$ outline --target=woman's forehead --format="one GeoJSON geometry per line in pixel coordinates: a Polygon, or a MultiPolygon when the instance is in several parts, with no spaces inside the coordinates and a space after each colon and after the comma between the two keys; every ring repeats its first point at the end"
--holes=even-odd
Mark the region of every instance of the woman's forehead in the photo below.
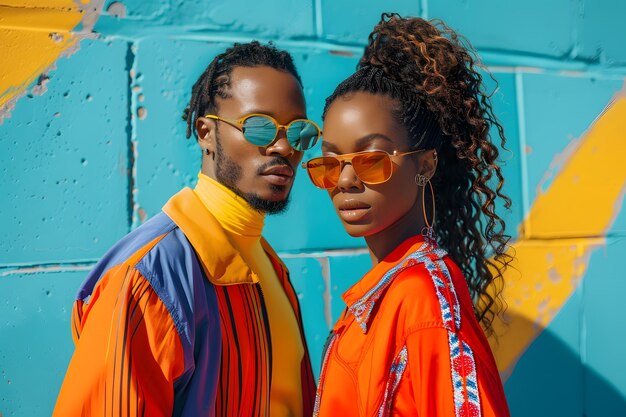
{"type": "Polygon", "coordinates": [[[323,127],[324,135],[323,143],[327,143],[326,147],[351,148],[366,148],[368,144],[379,145],[384,145],[384,142],[390,142],[391,146],[400,147],[406,144],[408,135],[406,129],[394,114],[396,104],[394,100],[385,96],[361,92],[357,92],[345,97],[340,97],[333,102],[327,112],[323,127]]]}

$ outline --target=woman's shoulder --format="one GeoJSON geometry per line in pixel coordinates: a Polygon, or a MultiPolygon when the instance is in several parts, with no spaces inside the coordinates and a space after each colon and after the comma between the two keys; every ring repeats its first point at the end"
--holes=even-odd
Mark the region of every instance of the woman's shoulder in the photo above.
{"type": "Polygon", "coordinates": [[[390,291],[401,297],[403,292],[407,292],[408,294],[423,293],[429,293],[434,290],[432,276],[431,272],[427,268],[425,264],[421,263],[408,263],[399,270],[394,276],[390,291]]]}
{"type": "Polygon", "coordinates": [[[432,327],[444,327],[441,304],[437,289],[437,277],[432,274],[423,263],[413,263],[396,274],[384,297],[385,310],[392,310],[398,317],[398,322],[407,330],[432,327]]]}

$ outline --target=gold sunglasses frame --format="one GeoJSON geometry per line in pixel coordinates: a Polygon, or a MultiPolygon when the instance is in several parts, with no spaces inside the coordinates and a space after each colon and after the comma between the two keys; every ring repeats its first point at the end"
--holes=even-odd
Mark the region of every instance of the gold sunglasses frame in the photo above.
{"type": "MultiPolygon", "coordinates": [[[[234,127],[243,133],[243,125],[247,119],[256,116],[266,117],[272,121],[276,127],[276,132],[272,141],[261,147],[268,147],[275,143],[278,137],[278,133],[282,128],[285,132],[285,136],[289,127],[294,123],[300,121],[307,122],[315,126],[319,132],[317,141],[319,141],[322,136],[322,131],[318,125],[312,120],[299,118],[291,121],[286,125],[281,124],[273,117],[269,115],[260,113],[253,113],[244,116],[238,119],[231,119],[223,118],[219,116],[211,114],[208,114],[203,117],[224,122],[233,127],[234,127]]],[[[250,143],[256,146],[260,146],[251,142],[250,143]]],[[[289,144],[293,147],[291,143],[288,139],[289,144]]],[[[313,147],[306,149],[307,150],[313,147]]]]}

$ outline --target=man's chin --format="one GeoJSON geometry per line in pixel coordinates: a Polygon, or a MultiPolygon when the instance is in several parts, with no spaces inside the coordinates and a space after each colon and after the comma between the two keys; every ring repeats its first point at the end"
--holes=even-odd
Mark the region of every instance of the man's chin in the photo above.
{"type": "Polygon", "coordinates": [[[265,199],[255,194],[249,194],[244,197],[250,206],[256,210],[269,215],[282,213],[286,210],[289,203],[289,197],[284,198],[279,200],[275,200],[265,199]]]}
{"type": "Polygon", "coordinates": [[[268,189],[261,193],[250,193],[245,195],[245,199],[250,205],[250,206],[259,211],[270,215],[283,213],[286,210],[290,200],[291,184],[289,186],[279,185],[273,185],[268,189]]]}

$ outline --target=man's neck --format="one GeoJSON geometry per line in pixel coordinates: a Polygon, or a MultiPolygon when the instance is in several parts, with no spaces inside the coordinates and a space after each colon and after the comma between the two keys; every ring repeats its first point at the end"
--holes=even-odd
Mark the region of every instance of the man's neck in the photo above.
{"type": "Polygon", "coordinates": [[[225,230],[235,235],[260,238],[264,224],[264,215],[251,207],[244,199],[217,181],[202,173],[198,174],[198,182],[194,191],[206,207],[215,217],[225,230]]]}

